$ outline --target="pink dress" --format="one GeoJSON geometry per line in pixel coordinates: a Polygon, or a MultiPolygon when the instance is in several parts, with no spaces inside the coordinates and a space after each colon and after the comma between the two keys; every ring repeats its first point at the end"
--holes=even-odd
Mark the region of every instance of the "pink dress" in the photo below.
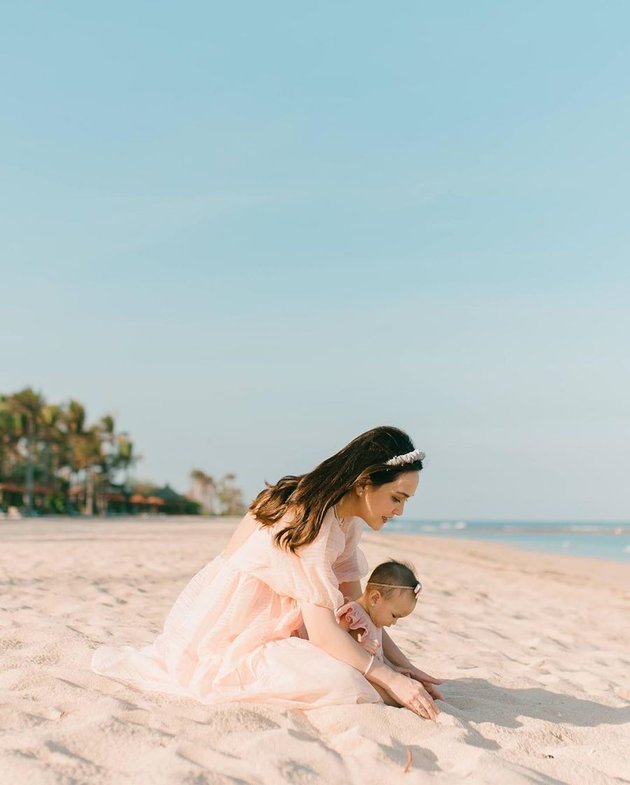
{"type": "Polygon", "coordinates": [[[92,667],[95,672],[126,683],[138,689],[156,691],[195,699],[207,704],[231,701],[278,703],[295,708],[382,701],[381,697],[357,669],[331,656],[306,638],[300,606],[301,601],[329,608],[333,612],[344,604],[338,584],[359,579],[368,570],[365,558],[357,546],[361,531],[361,519],[354,518],[339,524],[331,508],[327,513],[317,539],[294,554],[275,546],[272,536],[287,523],[281,521],[273,527],[258,527],[229,558],[221,554],[196,574],[182,591],[168,615],[163,630],[154,643],[142,649],[101,647],[93,654],[92,667]]]}
{"type": "Polygon", "coordinates": [[[375,659],[383,663],[384,659],[382,640],[382,629],[377,627],[373,622],[369,615],[359,603],[355,601],[348,602],[336,611],[336,617],[340,624],[344,629],[353,630],[358,632],[358,641],[369,653],[375,655],[375,659]]]}

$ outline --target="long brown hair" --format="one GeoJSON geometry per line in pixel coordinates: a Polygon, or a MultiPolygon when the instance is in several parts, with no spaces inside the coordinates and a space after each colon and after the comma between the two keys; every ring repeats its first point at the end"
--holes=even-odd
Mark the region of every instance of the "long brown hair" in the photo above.
{"type": "Polygon", "coordinates": [[[311,543],[318,535],[326,512],[354,487],[368,485],[379,486],[393,481],[404,472],[422,470],[421,460],[399,466],[389,466],[385,463],[392,458],[413,451],[415,447],[408,435],[399,429],[391,426],[382,426],[370,430],[357,437],[335,454],[325,460],[310,472],[299,476],[285,476],[259,493],[249,508],[261,526],[272,526],[289,512],[293,513],[290,523],[275,535],[276,544],[293,552],[301,546],[311,543]]]}

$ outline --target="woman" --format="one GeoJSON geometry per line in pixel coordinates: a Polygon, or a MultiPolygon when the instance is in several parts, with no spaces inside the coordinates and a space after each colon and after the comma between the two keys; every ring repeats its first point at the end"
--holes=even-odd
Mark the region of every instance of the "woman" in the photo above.
{"type": "Polygon", "coordinates": [[[286,477],[259,493],[223,552],[198,573],[183,590],[166,619],[164,630],[153,644],[141,650],[102,648],[96,651],[91,665],[96,672],[129,683],[138,688],[191,697],[207,704],[228,701],[279,703],[297,708],[360,702],[386,702],[408,707],[422,717],[436,718],[437,680],[414,667],[384,632],[382,650],[395,669],[375,660],[336,623],[335,612],[347,599],[357,599],[361,593],[360,580],[368,568],[357,546],[362,522],[378,532],[392,516],[402,514],[406,500],[415,493],[424,456],[404,432],[392,427],[379,427],[364,433],[306,475],[286,477]]]}

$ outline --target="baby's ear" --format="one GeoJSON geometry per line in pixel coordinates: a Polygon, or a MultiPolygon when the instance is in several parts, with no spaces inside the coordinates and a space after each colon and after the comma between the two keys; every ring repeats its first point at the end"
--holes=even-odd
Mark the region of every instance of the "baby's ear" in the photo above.
{"type": "Polygon", "coordinates": [[[371,605],[375,605],[382,597],[381,592],[377,589],[371,589],[368,593],[368,600],[371,605]]]}

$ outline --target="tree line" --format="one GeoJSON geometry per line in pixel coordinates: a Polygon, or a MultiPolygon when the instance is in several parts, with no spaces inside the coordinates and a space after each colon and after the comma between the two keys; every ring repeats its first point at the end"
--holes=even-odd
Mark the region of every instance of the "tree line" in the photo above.
{"type": "MultiPolygon", "coordinates": [[[[29,387],[11,394],[0,394],[0,508],[14,505],[28,514],[41,513],[79,513],[88,515],[109,513],[156,512],[195,514],[205,511],[217,514],[239,514],[243,508],[240,491],[234,484],[234,475],[227,475],[218,483],[211,483],[222,492],[213,498],[212,509],[205,510],[202,500],[180,495],[167,485],[162,488],[153,483],[131,480],[130,470],[141,460],[128,433],[119,429],[113,415],[107,414],[92,422],[88,421],[85,406],[75,398],[62,403],[49,403],[42,394],[29,387]]],[[[195,476],[204,473],[197,469],[190,474],[195,488],[195,476]]]]}

